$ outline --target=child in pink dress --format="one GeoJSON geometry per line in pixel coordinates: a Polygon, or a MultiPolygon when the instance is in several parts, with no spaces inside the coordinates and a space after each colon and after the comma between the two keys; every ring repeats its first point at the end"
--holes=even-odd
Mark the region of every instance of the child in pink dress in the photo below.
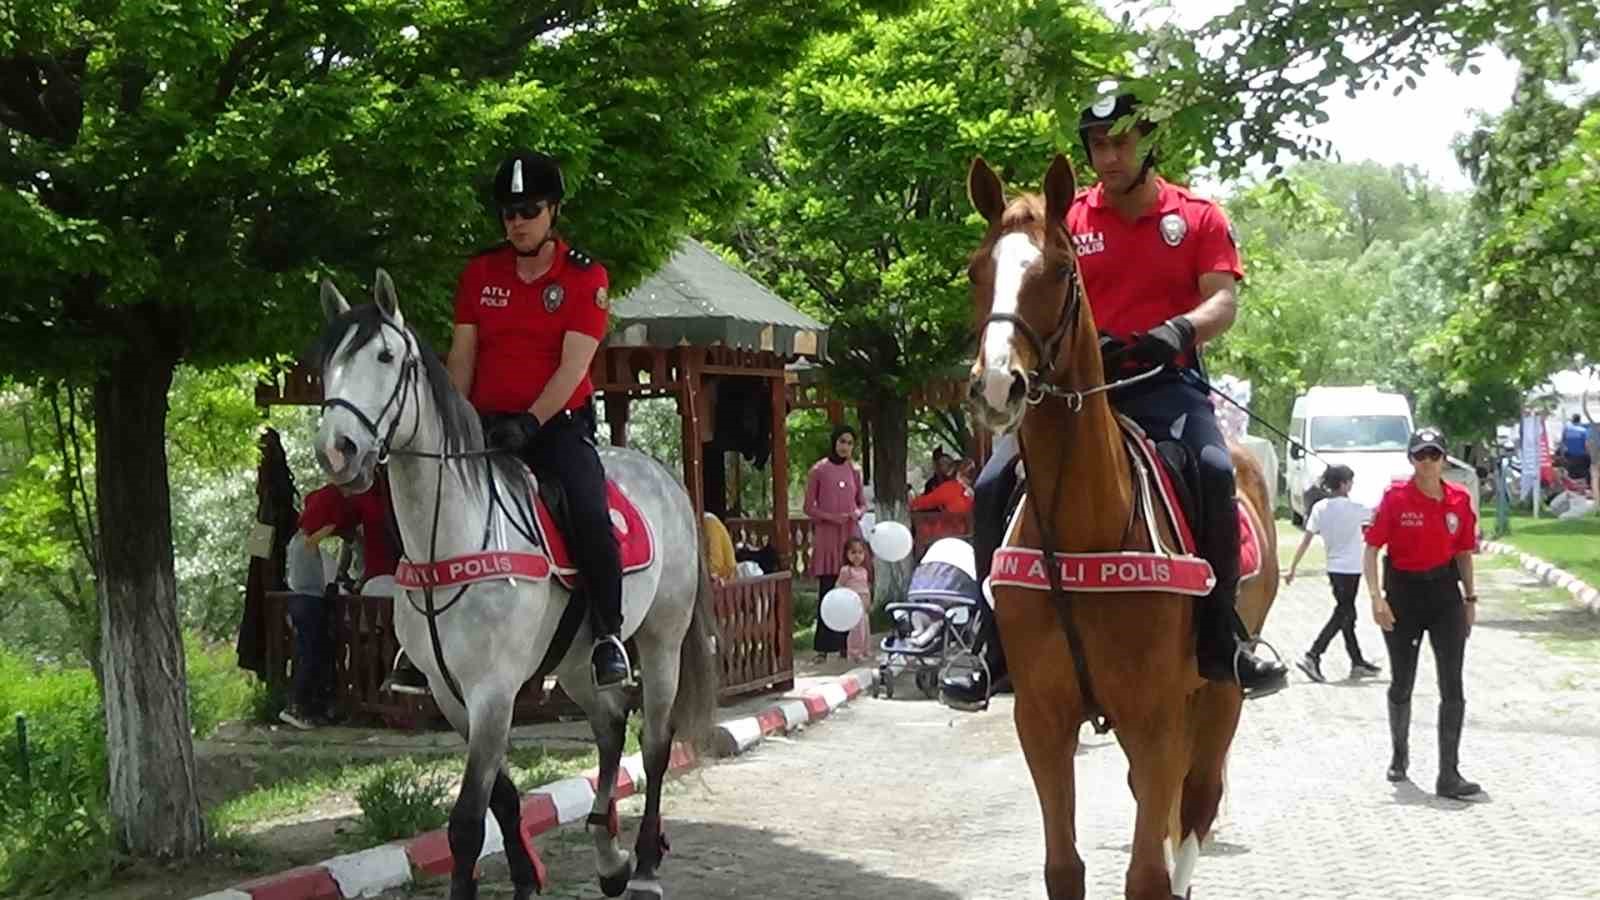
{"type": "Polygon", "coordinates": [[[837,587],[850,589],[856,592],[862,603],[862,617],[847,635],[847,655],[851,661],[865,661],[873,658],[870,646],[870,628],[871,592],[870,575],[867,569],[868,546],[864,540],[858,537],[852,537],[847,541],[845,549],[846,564],[839,569],[837,587]]]}

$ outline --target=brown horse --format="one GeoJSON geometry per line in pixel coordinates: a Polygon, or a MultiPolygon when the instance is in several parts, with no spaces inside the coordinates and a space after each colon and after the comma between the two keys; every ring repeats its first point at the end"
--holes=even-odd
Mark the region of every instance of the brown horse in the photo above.
{"type": "MultiPolygon", "coordinates": [[[[1129,781],[1138,809],[1125,892],[1129,900],[1167,900],[1188,895],[1193,868],[1221,801],[1226,754],[1238,723],[1243,697],[1237,685],[1202,681],[1196,666],[1193,598],[1175,593],[1081,593],[994,587],[996,614],[1015,689],[1015,723],[1042,807],[1046,838],[1045,882],[1051,900],[1077,900],[1085,895],[1084,864],[1075,847],[1074,756],[1081,724],[1100,714],[1112,724],[1130,765],[1129,781]]],[[[1076,186],[1070,163],[1058,154],[1044,180],[1044,195],[1023,195],[1007,204],[1001,180],[981,158],[973,162],[967,183],[971,200],[990,226],[969,267],[982,345],[973,372],[972,392],[978,417],[995,430],[1018,428],[1029,487],[1025,506],[1040,505],[1018,517],[1006,544],[1057,552],[1154,551],[1140,511],[1131,467],[1105,386],[1099,341],[1064,222],[1076,186]]],[[[1266,482],[1252,455],[1232,446],[1239,493],[1263,540],[1260,573],[1240,585],[1239,609],[1251,633],[1258,633],[1277,591],[1277,555],[1266,482]]],[[[1164,521],[1157,526],[1173,547],[1171,530],[1164,521]]]]}

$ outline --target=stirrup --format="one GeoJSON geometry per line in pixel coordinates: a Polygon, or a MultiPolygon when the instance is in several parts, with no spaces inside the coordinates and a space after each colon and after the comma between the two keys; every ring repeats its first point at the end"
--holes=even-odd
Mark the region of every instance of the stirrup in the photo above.
{"type": "Polygon", "coordinates": [[[597,690],[608,690],[633,687],[635,683],[631,661],[623,641],[617,634],[608,634],[598,639],[591,648],[591,678],[597,690]],[[622,659],[625,672],[623,679],[612,684],[600,685],[595,679],[596,672],[593,659],[594,651],[603,644],[610,644],[616,648],[622,659]]]}
{"type": "MultiPolygon", "coordinates": [[[[431,696],[431,691],[427,684],[424,676],[422,685],[406,684],[400,682],[397,678],[401,658],[405,656],[405,651],[402,649],[396,653],[391,665],[390,671],[380,686],[380,692],[414,696],[431,696]]],[[[422,677],[421,671],[415,668],[413,663],[411,671],[422,677]]]]}
{"type": "Polygon", "coordinates": [[[1261,698],[1276,693],[1288,685],[1286,678],[1278,681],[1269,686],[1246,690],[1240,677],[1239,664],[1240,656],[1247,651],[1254,655],[1256,647],[1265,647],[1278,665],[1287,668],[1281,655],[1275,647],[1260,637],[1252,637],[1240,641],[1235,651],[1233,665],[1235,683],[1239,684],[1245,699],[1261,698]]]}

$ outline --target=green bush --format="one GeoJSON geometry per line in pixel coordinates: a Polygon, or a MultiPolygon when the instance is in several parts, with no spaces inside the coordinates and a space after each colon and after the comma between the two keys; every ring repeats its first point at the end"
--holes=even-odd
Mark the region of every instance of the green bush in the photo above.
{"type": "MultiPolygon", "coordinates": [[[[104,715],[93,673],[86,668],[40,667],[28,658],[0,648],[0,754],[0,889],[42,894],[68,884],[78,887],[109,877],[116,854],[107,806],[108,780],[104,715]],[[28,744],[26,763],[19,743],[16,715],[25,715],[28,744]]],[[[264,690],[252,684],[253,676],[236,668],[231,647],[206,645],[191,635],[185,635],[191,723],[197,737],[209,736],[221,722],[250,715],[264,690]]]]}
{"type": "Polygon", "coordinates": [[[112,844],[106,806],[108,784],[104,723],[97,685],[87,669],[47,669],[36,672],[29,661],[0,650],[0,712],[6,717],[0,729],[5,745],[0,750],[0,887],[11,888],[26,885],[31,893],[42,893],[68,883],[81,886],[86,876],[104,875],[112,844]],[[16,719],[18,713],[26,717],[27,753],[20,747],[16,719]]]}
{"type": "Polygon", "coordinates": [[[193,633],[185,634],[185,652],[189,694],[189,707],[192,732],[198,738],[209,737],[222,722],[248,718],[254,714],[261,688],[254,675],[238,668],[235,653],[231,645],[205,643],[193,633]]]}
{"type": "Polygon", "coordinates": [[[446,803],[453,790],[453,778],[437,769],[402,759],[383,765],[356,790],[355,798],[361,810],[360,830],[373,842],[383,842],[411,836],[443,826],[449,817],[446,803]]]}

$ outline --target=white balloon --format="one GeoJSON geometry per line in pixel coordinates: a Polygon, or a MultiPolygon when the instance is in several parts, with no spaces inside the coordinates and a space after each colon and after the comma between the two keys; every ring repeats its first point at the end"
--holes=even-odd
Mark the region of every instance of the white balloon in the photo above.
{"type": "Polygon", "coordinates": [[[863,605],[859,596],[854,590],[847,588],[835,588],[824,595],[819,606],[819,617],[830,629],[843,632],[854,628],[863,615],[863,605]]]}
{"type": "Polygon", "coordinates": [[[913,548],[913,540],[910,530],[903,524],[892,521],[884,521],[876,524],[869,538],[869,544],[875,556],[886,562],[897,562],[909,556],[913,548]]]}

